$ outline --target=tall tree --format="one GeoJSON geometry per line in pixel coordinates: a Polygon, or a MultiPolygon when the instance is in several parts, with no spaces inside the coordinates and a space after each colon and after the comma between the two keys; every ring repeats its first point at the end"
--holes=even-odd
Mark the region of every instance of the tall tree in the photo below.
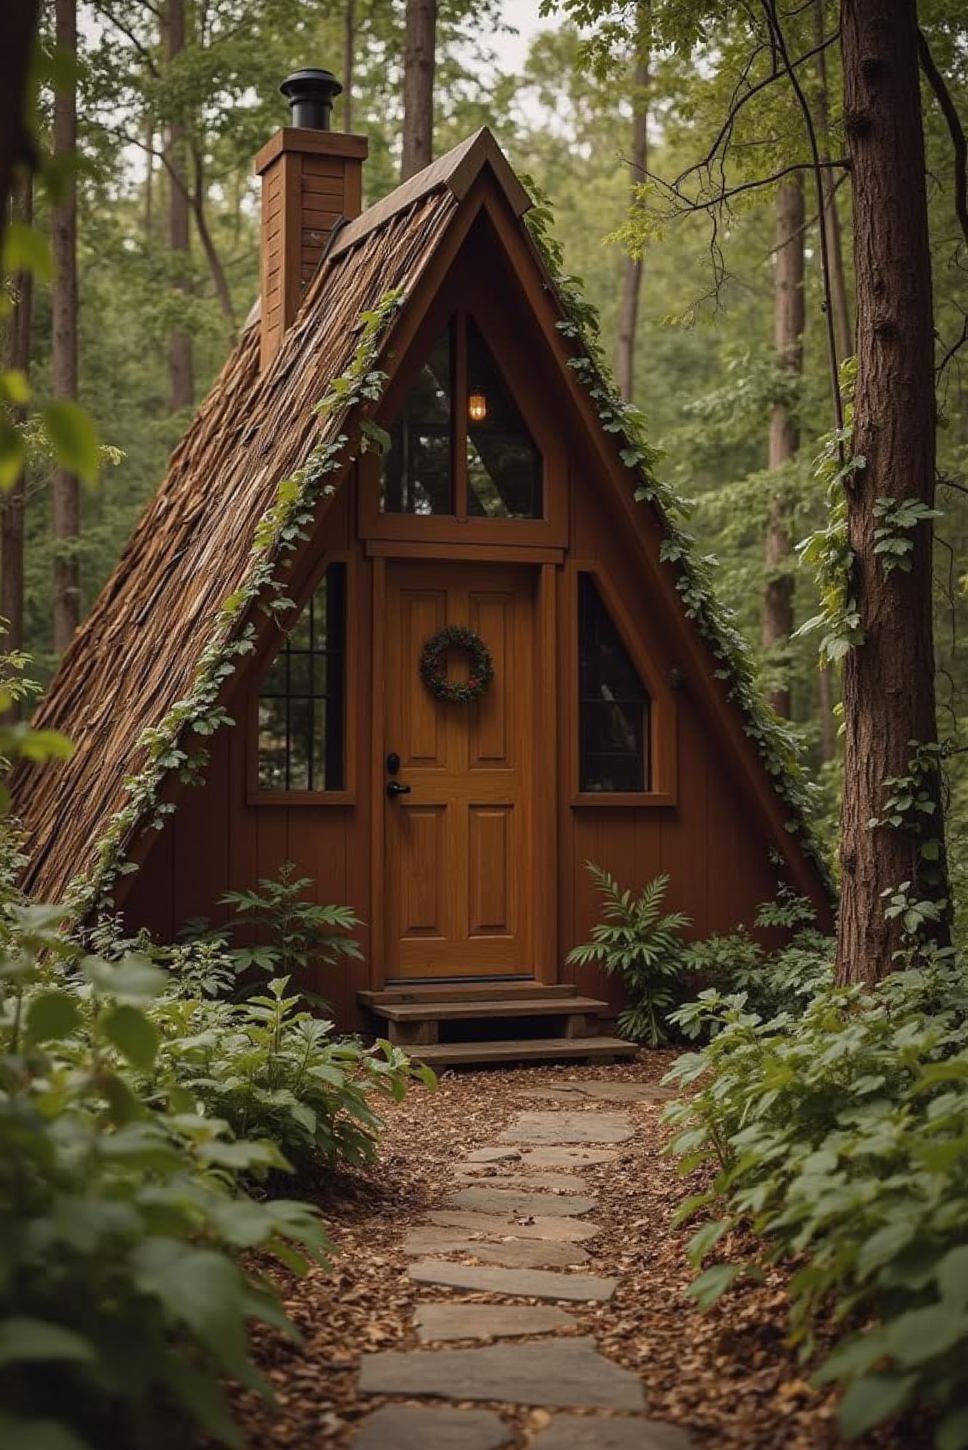
{"type": "Polygon", "coordinates": [[[429,164],[432,158],[433,143],[434,89],[436,54],[437,0],[406,0],[406,22],[404,56],[403,99],[404,107],[401,168],[401,179],[405,180],[429,164]]]}
{"type": "Polygon", "coordinates": [[[34,161],[34,145],[27,126],[26,118],[30,64],[39,15],[39,0],[6,0],[3,18],[3,43],[0,47],[0,238],[8,217],[8,200],[13,186],[15,169],[19,165],[32,166],[34,161]]]}
{"type": "MultiPolygon", "coordinates": [[[[780,185],[777,196],[774,259],[774,344],[778,369],[798,382],[803,370],[803,333],[805,321],[804,274],[804,243],[805,209],[803,188],[799,176],[780,185]]],[[[766,583],[762,623],[763,648],[777,655],[793,633],[793,607],[794,585],[786,492],[782,484],[770,501],[765,545],[766,583]]],[[[797,454],[801,440],[796,405],[787,391],[773,403],[770,422],[768,460],[769,469],[783,469],[797,454]]],[[[769,694],[772,707],[783,718],[791,718],[791,691],[787,678],[769,694]]]]}
{"type": "MultiPolygon", "coordinates": [[[[629,170],[632,197],[646,178],[648,153],[648,119],[651,46],[651,6],[648,0],[641,0],[636,12],[634,69],[633,76],[633,131],[629,170]]],[[[635,350],[643,271],[642,255],[638,254],[626,256],[623,272],[615,351],[615,379],[622,397],[628,401],[633,398],[635,350]]]]}
{"type": "MultiPolygon", "coordinates": [[[[53,145],[55,160],[63,164],[63,192],[52,214],[52,247],[55,272],[52,295],[52,346],[51,381],[54,400],[76,404],[78,388],[77,283],[77,190],[74,164],[77,141],[77,89],[74,81],[55,90],[53,118],[53,145]]],[[[80,619],[80,596],[77,542],[80,531],[80,494],[78,477],[59,464],[52,479],[52,530],[54,546],[52,616],[54,652],[66,650],[80,619]]],[[[77,53],[77,25],[76,0],[55,0],[55,45],[60,54],[73,58],[77,53]]]]}
{"type": "MultiPolygon", "coordinates": [[[[176,285],[179,291],[187,293],[189,286],[190,206],[187,178],[185,127],[179,120],[169,125],[166,141],[166,163],[169,174],[168,197],[168,241],[176,273],[176,285]]],[[[170,405],[173,412],[188,408],[194,403],[194,365],[191,335],[184,326],[176,325],[171,330],[168,344],[170,405]]],[[[185,0],[167,0],[165,14],[165,47],[169,62],[176,60],[185,49],[186,39],[185,0]]]]}
{"type": "Polygon", "coordinates": [[[827,167],[822,178],[824,198],[824,222],[827,232],[827,249],[834,332],[839,362],[853,355],[853,329],[847,289],[842,230],[837,195],[837,184],[829,164],[832,158],[831,137],[830,98],[825,40],[827,34],[824,0],[814,0],[814,37],[818,84],[816,100],[817,128],[821,159],[827,167]]]}
{"type": "MultiPolygon", "coordinates": [[[[834,337],[839,363],[854,354],[853,326],[847,288],[842,227],[835,178],[829,167],[822,177],[824,200],[823,221],[827,234],[827,252],[834,337]]],[[[832,160],[830,98],[827,61],[825,0],[814,0],[813,15],[818,87],[816,99],[817,127],[821,158],[826,164],[832,160]]],[[[820,757],[824,761],[831,761],[836,753],[836,726],[834,714],[834,670],[824,662],[817,673],[820,757]]]]}
{"type": "MultiPolygon", "coordinates": [[[[0,504],[0,617],[6,621],[5,648],[12,651],[22,650],[24,643],[24,529],[25,477],[22,471],[0,504]]],[[[14,299],[9,328],[8,366],[26,377],[29,372],[32,322],[33,278],[29,270],[23,270],[14,277],[14,299]]],[[[12,215],[19,222],[30,226],[33,212],[33,184],[31,175],[24,170],[13,198],[12,215]]],[[[16,423],[24,420],[26,410],[20,407],[16,412],[16,423]]]]}
{"type": "Polygon", "coordinates": [[[343,47],[343,128],[346,133],[352,132],[353,112],[353,95],[356,43],[356,29],[355,0],[345,0],[343,47]]]}
{"type": "MultiPolygon", "coordinates": [[[[930,761],[916,772],[925,810],[899,810],[901,825],[870,825],[884,818],[890,779],[909,777],[913,752],[937,743],[932,612],[932,528],[930,517],[899,530],[912,544],[906,568],[885,568],[885,555],[874,552],[879,499],[903,501],[917,516],[933,508],[935,491],[935,412],[932,287],[918,57],[916,0],[850,0],[843,6],[841,44],[844,77],[845,121],[851,161],[857,326],[857,369],[853,429],[854,474],[847,491],[848,537],[853,556],[852,586],[864,640],[846,656],[843,681],[845,757],[841,852],[843,886],[838,941],[838,970],[841,981],[871,980],[889,970],[904,941],[904,916],[885,916],[885,895],[903,888],[915,900],[945,901],[947,890],[940,772],[930,761]]],[[[934,935],[947,939],[947,916],[941,906],[934,935]]]]}
{"type": "MultiPolygon", "coordinates": [[[[652,7],[648,0],[642,0],[635,13],[635,68],[632,79],[632,154],[629,158],[629,175],[633,198],[645,179],[649,156],[649,63],[652,53],[652,7]]],[[[614,375],[621,394],[630,403],[635,382],[635,342],[639,319],[639,301],[642,295],[642,253],[627,256],[622,273],[622,300],[619,304],[619,328],[614,349],[614,375]]]]}

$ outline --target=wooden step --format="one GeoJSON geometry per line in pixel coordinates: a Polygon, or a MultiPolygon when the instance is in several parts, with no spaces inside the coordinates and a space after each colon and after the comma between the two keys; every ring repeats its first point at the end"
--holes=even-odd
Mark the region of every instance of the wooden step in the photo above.
{"type": "Polygon", "coordinates": [[[371,1008],[388,1003],[488,1001],[513,1001],[523,997],[573,997],[578,994],[575,984],[560,984],[546,985],[533,980],[523,980],[516,982],[477,981],[470,983],[423,983],[419,984],[397,983],[378,990],[359,991],[357,996],[362,1005],[371,1008]]]}
{"type": "Polygon", "coordinates": [[[371,1009],[376,1015],[393,1022],[438,1021],[478,1018],[589,1015],[596,1016],[609,1007],[605,1001],[584,997],[540,997],[523,995],[512,999],[491,999],[455,1001],[437,1000],[414,1003],[380,1003],[372,1005],[371,1009]]]}
{"type": "Polygon", "coordinates": [[[632,1057],[638,1050],[637,1045],[620,1038],[594,1036],[582,1038],[550,1038],[510,1041],[461,1042],[434,1044],[412,1049],[410,1054],[416,1061],[426,1062],[430,1067],[557,1060],[562,1059],[608,1059],[632,1057]]]}

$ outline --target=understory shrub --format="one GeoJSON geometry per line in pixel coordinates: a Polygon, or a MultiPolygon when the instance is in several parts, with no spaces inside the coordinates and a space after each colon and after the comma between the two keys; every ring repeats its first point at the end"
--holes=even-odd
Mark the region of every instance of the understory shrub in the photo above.
{"type": "Polygon", "coordinates": [[[362,954],[358,944],[349,933],[361,922],[350,907],[316,903],[306,897],[313,884],[309,878],[296,878],[294,862],[286,862],[279,868],[278,879],[260,878],[256,889],[226,892],[219,900],[233,908],[233,918],[228,927],[229,934],[243,938],[243,944],[233,950],[231,955],[240,973],[254,967],[269,976],[290,976],[297,972],[305,972],[317,964],[333,965],[341,958],[361,959],[362,954]],[[252,941],[252,932],[259,932],[264,939],[259,945],[252,941]]]}
{"type": "Polygon", "coordinates": [[[589,862],[585,863],[602,896],[604,921],[592,927],[592,941],[572,949],[566,961],[574,966],[592,963],[621,978],[630,1002],[618,1015],[618,1029],[629,1039],[655,1047],[668,1039],[667,1015],[677,1000],[676,984],[683,970],[682,930],[689,925],[689,918],[678,912],[662,915],[661,907],[669,881],[668,875],[657,875],[636,895],[622,888],[611,874],[589,862]]]}
{"type": "MultiPolygon", "coordinates": [[[[779,928],[794,933],[782,948],[766,949],[742,926],[727,935],[714,935],[685,945],[682,955],[683,967],[692,977],[691,995],[695,995],[695,984],[717,989],[724,994],[744,994],[746,1008],[766,1021],[784,1012],[798,1017],[816,993],[832,984],[835,942],[812,927],[813,910],[806,901],[781,886],[776,900],[759,906],[754,923],[758,929],[779,928]]],[[[717,1030],[716,1019],[703,1015],[677,1013],[671,1018],[686,1038],[694,1038],[717,1030]]]]}
{"type": "Polygon", "coordinates": [[[282,976],[245,1001],[226,1000],[237,987],[237,965],[223,940],[141,951],[107,919],[82,944],[63,932],[64,909],[24,904],[2,862],[16,847],[16,838],[0,824],[0,1445],[35,1450],[159,1450],[204,1436],[230,1446],[243,1445],[220,1382],[228,1378],[271,1399],[271,1388],[249,1357],[249,1325],[257,1319],[295,1336],[272,1284],[251,1260],[255,1250],[299,1273],[328,1259],[330,1247],[316,1210],[308,1204],[272,1196],[284,1173],[308,1176],[333,1163],[356,1167],[372,1161],[380,1123],[373,1097],[402,1098],[411,1079],[434,1082],[430,1069],[414,1069],[399,1048],[336,1039],[332,1023],[311,1017],[282,976]]]}
{"type": "Polygon", "coordinates": [[[873,990],[823,986],[796,1017],[787,1011],[768,1021],[749,1010],[745,997],[710,989],[676,1014],[676,1021],[712,1037],[702,1051],[681,1057],[665,1080],[692,1091],[667,1111],[677,1133],[671,1145],[685,1172],[709,1163],[715,1171],[710,1187],[684,1204],[681,1217],[712,1212],[691,1239],[690,1254],[699,1268],[731,1229],[751,1229],[761,1245],[749,1263],[711,1263],[691,1286],[701,1304],[710,1304],[742,1275],[757,1275],[765,1264],[793,1256],[799,1265],[791,1280],[791,1336],[805,1358],[817,1355],[819,1332],[838,1341],[819,1368],[819,1380],[842,1384],[841,1429],[852,1439],[907,1408],[929,1409],[937,1417],[937,1450],[968,1447],[968,978],[964,965],[943,954],[915,969],[892,974],[873,990]]]}
{"type": "Polygon", "coordinates": [[[270,1138],[302,1175],[336,1163],[362,1168],[374,1159],[381,1121],[370,1100],[375,1095],[401,1100],[412,1078],[432,1087],[435,1077],[427,1066],[412,1064],[401,1049],[381,1040],[370,1049],[354,1038],[334,1038],[333,1024],[300,1009],[300,994],[287,995],[289,978],[271,979],[263,993],[238,1004],[190,1001],[174,996],[156,1005],[151,1015],[161,1031],[160,1063],[163,1078],[170,1076],[211,1111],[227,1121],[241,1138],[256,1134],[270,1138]]]}
{"type": "Polygon", "coordinates": [[[58,931],[62,910],[8,903],[4,907],[0,963],[0,1444],[51,1450],[97,1450],[107,1445],[154,1450],[200,1429],[225,1445],[242,1445],[219,1382],[225,1376],[271,1397],[271,1391],[249,1357],[248,1324],[253,1318],[292,1332],[273,1288],[243,1257],[255,1248],[274,1256],[297,1272],[326,1259],[328,1243],[316,1212],[304,1203],[253,1197],[242,1181],[289,1168],[275,1144],[233,1136],[226,1121],[203,1114],[188,1091],[158,1074],[150,1102],[137,1083],[155,1070],[159,1038],[148,1007],[166,979],[148,960],[131,953],[117,963],[90,954],[82,959],[58,931]]]}

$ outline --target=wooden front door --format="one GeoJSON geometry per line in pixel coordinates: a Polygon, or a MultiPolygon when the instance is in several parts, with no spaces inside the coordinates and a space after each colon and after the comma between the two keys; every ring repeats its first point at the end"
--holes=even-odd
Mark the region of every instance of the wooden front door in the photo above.
{"type": "MultiPolygon", "coordinates": [[[[542,745],[536,739],[536,571],[525,566],[424,561],[388,562],[385,604],[385,684],[384,759],[400,757],[397,772],[384,771],[386,978],[532,975],[534,968],[536,796],[534,760],[542,745]],[[441,703],[421,680],[419,661],[425,642],[445,625],[466,625],[479,634],[493,659],[494,678],[485,696],[473,704],[441,703]],[[408,789],[390,798],[385,791],[390,781],[408,789]]],[[[466,660],[452,652],[447,675],[466,678],[466,660]]]]}

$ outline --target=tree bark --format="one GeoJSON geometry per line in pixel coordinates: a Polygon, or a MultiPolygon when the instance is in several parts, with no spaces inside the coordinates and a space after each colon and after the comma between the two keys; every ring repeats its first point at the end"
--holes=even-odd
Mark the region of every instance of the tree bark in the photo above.
{"type": "MultiPolygon", "coordinates": [[[[6,623],[3,644],[7,651],[21,651],[24,643],[24,535],[25,477],[22,472],[0,505],[0,616],[6,623]]],[[[13,280],[15,299],[10,319],[8,365],[25,376],[29,375],[32,320],[33,278],[29,271],[17,273],[13,280]]],[[[24,170],[13,199],[12,214],[18,221],[30,226],[33,219],[33,188],[31,176],[24,170]]],[[[23,423],[27,410],[19,406],[15,411],[15,423],[23,423]]],[[[20,713],[15,704],[9,713],[15,719],[20,713]]]]}
{"type": "Polygon", "coordinates": [[[352,132],[353,114],[353,90],[355,67],[356,33],[355,10],[355,0],[345,0],[344,23],[343,76],[343,126],[346,133],[352,132]]]}
{"type": "MultiPolygon", "coordinates": [[[[65,167],[63,199],[52,211],[52,246],[55,274],[52,295],[52,394],[55,400],[77,402],[78,385],[77,335],[76,180],[72,166],[65,167]]],[[[52,615],[54,652],[65,651],[80,621],[80,585],[76,547],[80,529],[80,491],[77,477],[58,465],[52,480],[52,527],[54,546],[52,615]]],[[[76,153],[77,127],[76,87],[72,85],[55,91],[53,119],[53,147],[56,160],[73,159],[76,153]]],[[[55,0],[55,40],[58,50],[73,57],[77,50],[76,0],[55,0]]]]}
{"type": "MultiPolygon", "coordinates": [[[[774,343],[778,367],[799,380],[803,367],[803,333],[805,321],[804,275],[804,245],[805,203],[800,177],[781,185],[777,193],[774,296],[774,343]]],[[[786,507],[782,490],[771,498],[765,541],[766,584],[762,622],[763,648],[776,654],[793,632],[794,577],[791,565],[791,545],[786,507]]],[[[801,444],[795,410],[785,401],[776,401],[771,412],[768,459],[769,469],[781,468],[795,456],[801,444]]],[[[788,682],[770,692],[770,703],[779,716],[791,718],[791,692],[788,682]]]]}
{"type": "MultiPolygon", "coordinates": [[[[827,228],[831,294],[835,340],[839,363],[854,353],[854,336],[846,283],[842,232],[833,171],[827,167],[822,177],[824,200],[824,223],[827,228]]],[[[819,85],[816,105],[821,157],[824,162],[831,161],[829,91],[825,49],[817,49],[817,69],[819,85]]],[[[819,47],[826,36],[824,0],[814,0],[815,45],[819,47]]]]}
{"type": "Polygon", "coordinates": [[[191,148],[192,153],[194,180],[190,201],[198,233],[223,315],[229,326],[230,342],[234,340],[236,332],[236,319],[230,290],[224,268],[208,226],[205,205],[206,195],[203,163],[200,151],[194,143],[191,148]]]}
{"type": "Polygon", "coordinates": [[[436,41],[436,0],[406,0],[406,18],[403,93],[404,108],[401,171],[401,180],[405,180],[428,165],[432,159],[434,82],[436,41]]]}
{"type": "Polygon", "coordinates": [[[820,741],[820,758],[825,763],[833,760],[836,754],[837,731],[834,713],[835,700],[834,693],[834,673],[830,664],[822,664],[818,672],[818,706],[820,741]]]}
{"type": "Polygon", "coordinates": [[[884,813],[887,778],[908,776],[913,742],[929,746],[937,741],[932,614],[932,526],[927,520],[914,530],[910,573],[897,569],[887,575],[874,549],[877,498],[912,499],[933,507],[935,488],[935,413],[932,292],[915,0],[846,0],[841,15],[846,124],[852,172],[855,288],[857,300],[857,372],[853,428],[853,457],[864,459],[847,488],[848,536],[854,559],[852,583],[864,633],[864,642],[847,654],[844,671],[845,773],[841,837],[842,899],[838,938],[838,976],[842,982],[875,980],[896,966],[895,955],[905,945],[901,918],[886,920],[884,894],[910,882],[909,897],[937,901],[942,917],[932,935],[943,943],[949,938],[942,793],[939,772],[929,770],[920,784],[935,808],[930,816],[918,812],[913,828],[869,825],[884,813]],[[929,860],[922,849],[924,829],[937,840],[938,859],[929,860]]]}
{"type": "MultiPolygon", "coordinates": [[[[186,161],[185,127],[179,123],[169,125],[166,149],[170,167],[176,176],[169,175],[168,192],[168,241],[177,274],[176,289],[186,294],[189,290],[190,210],[188,187],[185,181],[186,161]]],[[[172,412],[192,407],[194,399],[194,376],[192,343],[190,335],[184,328],[176,327],[170,332],[168,348],[170,403],[172,412]]],[[[185,50],[185,0],[167,0],[165,15],[166,49],[169,61],[175,59],[185,50]]]]}
{"type": "Polygon", "coordinates": [[[35,147],[26,124],[28,79],[39,15],[39,0],[5,0],[3,20],[3,43],[0,47],[0,242],[6,227],[10,195],[14,187],[16,168],[21,165],[32,170],[35,159],[35,147]]]}
{"type": "MultiPolygon", "coordinates": [[[[648,116],[651,45],[651,11],[649,3],[639,5],[636,15],[636,57],[633,80],[633,138],[629,169],[630,195],[634,199],[635,190],[646,178],[648,147],[648,116]]],[[[624,264],[615,353],[615,381],[621,395],[626,401],[632,401],[634,384],[635,346],[642,284],[643,266],[641,257],[627,257],[624,264]]]]}

